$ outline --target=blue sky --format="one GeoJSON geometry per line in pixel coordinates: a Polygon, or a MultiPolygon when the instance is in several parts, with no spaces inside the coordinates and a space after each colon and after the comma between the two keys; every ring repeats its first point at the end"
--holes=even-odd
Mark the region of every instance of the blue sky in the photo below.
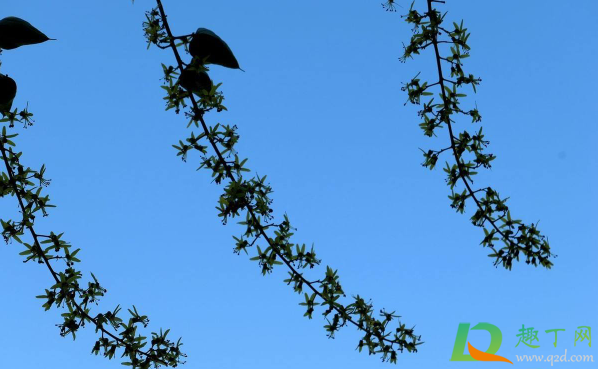
{"type": "MultiPolygon", "coordinates": [[[[598,45],[594,38],[598,9],[597,2],[447,1],[448,20],[463,20],[471,32],[472,55],[465,67],[484,81],[471,101],[477,103],[492,153],[498,155],[492,169],[479,177],[480,186],[491,185],[509,200],[513,216],[528,223],[538,221],[558,257],[549,271],[517,263],[511,272],[495,268],[481,245],[482,232],[450,207],[442,170],[423,169],[420,148],[439,148],[448,143],[445,130],[435,140],[422,136],[415,106],[403,105],[407,97],[399,88],[419,71],[432,79],[434,61],[428,52],[402,65],[398,59],[412,32],[399,15],[410,7],[405,1],[397,14],[384,12],[379,2],[165,1],[173,32],[186,35],[201,26],[211,29],[227,41],[246,73],[214,66],[209,74],[222,83],[228,112],[206,116],[208,123],[237,124],[242,139],[237,148],[250,167],[271,180],[277,214],[287,213],[297,230],[295,241],[314,245],[323,263],[337,269],[346,292],[371,298],[377,307],[397,311],[425,340],[418,353],[399,355],[399,367],[496,367],[508,364],[449,362],[459,322],[488,322],[500,327],[504,340],[498,353],[513,360],[516,354],[592,354],[597,362],[598,350],[573,341],[577,326],[590,326],[597,332],[597,177],[595,113],[598,45]],[[538,329],[541,349],[515,347],[521,324],[538,329]],[[556,349],[546,329],[563,328],[556,349]]],[[[18,81],[17,107],[28,103],[37,123],[28,130],[18,129],[24,164],[35,167],[45,163],[52,183],[47,192],[58,207],[36,225],[42,231],[66,232],[64,238],[80,249],[81,270],[94,273],[108,290],[97,311],[133,305],[150,317],[150,329],[171,328],[173,337],[182,335],[189,368],[376,368],[393,367],[354,349],[361,335],[350,327],[342,330],[333,341],[325,337],[323,318],[304,319],[300,297],[282,282],[283,269],[263,278],[256,263],[232,253],[236,225],[221,226],[215,207],[220,191],[205,171],[197,171],[197,156],[183,164],[171,146],[188,134],[184,118],[164,109],[160,64],[172,62],[171,52],[146,47],[141,25],[152,1],[59,2],[3,0],[1,17],[13,15],[26,19],[56,41],[2,52],[2,72],[18,81]]],[[[90,355],[95,335],[89,326],[75,340],[58,337],[59,310],[44,312],[35,296],[51,285],[50,274],[42,266],[21,263],[19,244],[0,246],[0,311],[2,367],[18,368],[118,368],[120,362],[90,355]]],[[[469,334],[482,350],[490,343],[486,333],[469,334]]],[[[3,214],[14,213],[15,199],[7,198],[0,203],[3,214]]],[[[471,127],[464,120],[457,127],[471,127]]]]}

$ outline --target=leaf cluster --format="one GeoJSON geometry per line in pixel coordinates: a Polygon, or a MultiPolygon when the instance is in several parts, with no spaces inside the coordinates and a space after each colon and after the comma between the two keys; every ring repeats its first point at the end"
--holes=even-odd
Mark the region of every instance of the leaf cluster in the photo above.
{"type": "Polygon", "coordinates": [[[451,157],[445,163],[446,184],[450,187],[450,206],[460,213],[464,213],[467,202],[473,201],[476,210],[470,219],[473,225],[483,228],[485,236],[480,244],[492,250],[488,257],[494,258],[494,266],[500,265],[510,270],[514,262],[523,257],[527,264],[551,268],[553,263],[550,259],[555,256],[551,251],[547,238],[538,231],[537,224],[525,224],[520,220],[514,220],[506,203],[509,198],[502,198],[496,190],[490,187],[473,189],[473,178],[480,168],[489,168],[497,156],[486,152],[489,142],[485,138],[481,127],[472,133],[466,130],[456,133],[455,128],[457,116],[467,116],[474,123],[480,123],[482,118],[477,108],[462,108],[460,100],[467,96],[462,90],[468,85],[475,92],[482,79],[464,71],[464,60],[470,56],[470,47],[468,41],[470,34],[462,22],[446,26],[446,13],[442,13],[433,7],[433,3],[444,3],[444,1],[426,0],[427,7],[422,13],[414,8],[414,1],[407,14],[401,17],[413,27],[413,34],[408,45],[404,45],[404,52],[400,60],[404,62],[427,49],[433,49],[437,73],[437,77],[432,83],[421,79],[419,73],[401,88],[407,93],[407,102],[423,107],[417,114],[421,119],[419,125],[425,136],[434,137],[439,129],[447,127],[450,146],[440,149],[421,150],[424,157],[423,167],[434,169],[441,155],[446,153],[451,157]],[[439,88],[436,101],[431,88],[439,88]],[[450,70],[450,76],[445,76],[444,69],[450,70]],[[496,241],[503,243],[502,248],[496,241]]]}

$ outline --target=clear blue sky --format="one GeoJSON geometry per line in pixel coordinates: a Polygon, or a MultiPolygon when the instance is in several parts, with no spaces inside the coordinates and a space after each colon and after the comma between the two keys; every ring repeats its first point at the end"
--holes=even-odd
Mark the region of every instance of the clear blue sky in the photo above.
{"type": "MultiPolygon", "coordinates": [[[[288,213],[297,231],[295,241],[314,245],[322,262],[338,270],[346,293],[372,298],[376,307],[395,310],[424,337],[419,353],[399,355],[400,368],[490,368],[509,364],[449,362],[459,322],[489,322],[501,328],[504,343],[498,353],[513,360],[515,354],[592,354],[598,362],[598,345],[574,344],[574,329],[585,324],[598,332],[597,306],[598,214],[596,143],[598,139],[595,116],[598,44],[595,39],[598,8],[596,1],[447,1],[448,20],[464,20],[471,33],[472,55],[465,68],[484,79],[475,97],[492,152],[499,156],[491,170],[479,177],[479,186],[492,185],[508,200],[514,216],[528,223],[538,221],[558,256],[551,271],[517,263],[511,272],[495,268],[480,244],[482,232],[450,207],[442,170],[424,170],[420,149],[446,146],[446,130],[432,141],[420,132],[415,107],[407,105],[400,85],[421,70],[423,76],[433,76],[433,60],[429,53],[402,65],[398,59],[412,32],[399,16],[411,3],[402,0],[400,13],[384,13],[379,0],[338,2],[306,1],[186,1],[164,1],[175,34],[188,34],[200,26],[213,30],[228,42],[246,73],[213,66],[212,78],[223,83],[228,113],[207,115],[207,122],[237,124],[241,135],[239,152],[260,175],[267,174],[275,193],[274,209],[288,213]],[[514,348],[521,324],[539,329],[540,349],[514,348]],[[563,327],[556,349],[544,330],[563,327]]],[[[109,291],[98,309],[134,305],[150,317],[150,329],[170,328],[174,338],[182,335],[189,368],[378,368],[393,367],[354,349],[360,336],[353,328],[343,329],[333,341],[325,337],[323,318],[304,319],[299,296],[283,283],[283,270],[263,278],[256,263],[232,253],[236,225],[221,226],[215,207],[221,188],[212,183],[207,171],[196,172],[197,156],[183,164],[170,146],[188,134],[185,118],[164,110],[160,63],[172,62],[171,52],[153,48],[147,52],[141,24],[153,1],[27,1],[3,0],[0,17],[14,15],[27,20],[58,41],[2,52],[2,69],[19,83],[15,106],[29,105],[37,123],[17,138],[26,165],[37,167],[45,162],[52,185],[47,189],[57,208],[37,223],[41,232],[65,232],[65,238],[81,250],[81,270],[94,273],[109,291]]],[[[35,297],[53,283],[45,267],[21,262],[19,245],[0,246],[0,326],[2,368],[118,368],[120,361],[90,355],[95,336],[90,326],[75,341],[58,335],[59,310],[44,311],[35,297]]],[[[15,200],[7,197],[0,204],[3,214],[14,212],[15,200]]],[[[485,350],[490,339],[482,332],[470,335],[485,350]]]]}

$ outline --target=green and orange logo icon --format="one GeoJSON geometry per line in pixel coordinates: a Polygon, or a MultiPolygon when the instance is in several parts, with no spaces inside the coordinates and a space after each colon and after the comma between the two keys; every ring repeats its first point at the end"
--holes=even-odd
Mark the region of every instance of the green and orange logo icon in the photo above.
{"type": "Polygon", "coordinates": [[[480,323],[474,326],[471,330],[484,330],[490,333],[491,339],[490,345],[485,352],[477,349],[468,341],[468,335],[470,328],[470,323],[460,323],[459,326],[452,354],[450,361],[498,361],[513,364],[511,361],[504,357],[496,354],[502,343],[502,333],[498,327],[488,323],[480,323]],[[465,348],[466,344],[470,354],[465,354],[465,348]]]}

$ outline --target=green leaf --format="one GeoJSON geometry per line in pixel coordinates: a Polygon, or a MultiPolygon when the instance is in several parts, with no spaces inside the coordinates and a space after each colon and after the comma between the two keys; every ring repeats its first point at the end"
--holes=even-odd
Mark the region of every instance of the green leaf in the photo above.
{"type": "Polygon", "coordinates": [[[32,253],[31,249],[29,249],[24,251],[23,251],[18,254],[24,256],[27,255],[28,255],[32,253]]]}

